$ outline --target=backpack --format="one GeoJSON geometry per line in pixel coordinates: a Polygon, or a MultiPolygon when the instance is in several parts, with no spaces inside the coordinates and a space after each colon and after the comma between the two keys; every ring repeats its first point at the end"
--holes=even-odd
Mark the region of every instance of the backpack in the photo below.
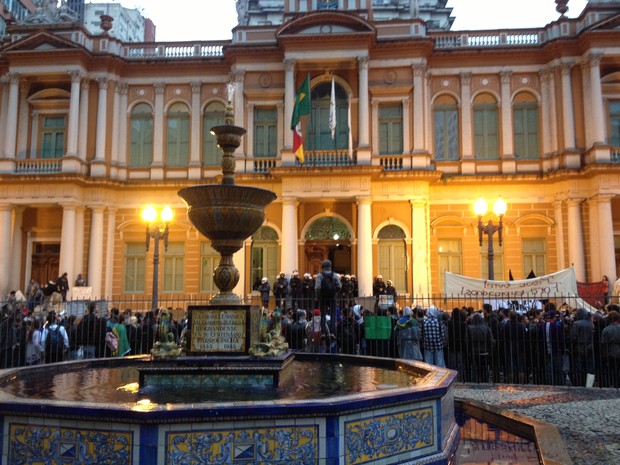
{"type": "Polygon", "coordinates": [[[46,338],[46,352],[54,352],[56,353],[64,351],[64,339],[60,331],[60,325],[56,324],[54,329],[49,328],[46,338]]]}
{"type": "Polygon", "coordinates": [[[108,331],[106,334],[105,341],[106,345],[112,352],[116,352],[118,349],[118,338],[116,335],[113,331],[108,331]]]}
{"type": "Polygon", "coordinates": [[[321,297],[333,298],[336,294],[338,290],[336,283],[336,278],[333,272],[327,274],[323,273],[321,283],[321,297]]]}

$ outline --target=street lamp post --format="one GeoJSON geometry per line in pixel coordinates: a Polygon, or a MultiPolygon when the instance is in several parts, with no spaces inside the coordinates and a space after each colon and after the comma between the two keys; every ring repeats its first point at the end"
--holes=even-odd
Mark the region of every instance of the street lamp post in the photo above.
{"type": "Polygon", "coordinates": [[[168,246],[169,224],[173,217],[173,211],[169,206],[165,206],[159,213],[153,206],[148,205],[142,212],[142,216],[146,223],[146,251],[149,251],[150,239],[154,238],[153,271],[152,304],[152,310],[158,309],[158,294],[159,272],[159,241],[163,239],[164,245],[164,251],[166,251],[168,246]],[[163,229],[161,229],[162,225],[163,222],[163,229]]]}
{"type": "Polygon", "coordinates": [[[499,224],[495,225],[490,218],[485,226],[483,223],[482,218],[484,214],[486,214],[488,207],[487,203],[481,196],[474,204],[474,210],[478,217],[478,222],[479,242],[481,247],[483,243],[483,234],[487,234],[488,238],[488,280],[494,280],[494,251],[493,236],[497,231],[499,244],[501,247],[503,240],[503,217],[506,211],[506,204],[500,196],[494,204],[493,211],[499,218],[499,224]]]}

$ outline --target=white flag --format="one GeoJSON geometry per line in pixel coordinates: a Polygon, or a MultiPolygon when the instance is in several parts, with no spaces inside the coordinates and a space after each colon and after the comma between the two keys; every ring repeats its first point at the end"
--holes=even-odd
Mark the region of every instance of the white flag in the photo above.
{"type": "Polygon", "coordinates": [[[329,125],[331,132],[331,136],[333,140],[335,138],[336,128],[336,110],[335,83],[333,75],[332,78],[331,94],[330,107],[330,116],[329,125]]]}

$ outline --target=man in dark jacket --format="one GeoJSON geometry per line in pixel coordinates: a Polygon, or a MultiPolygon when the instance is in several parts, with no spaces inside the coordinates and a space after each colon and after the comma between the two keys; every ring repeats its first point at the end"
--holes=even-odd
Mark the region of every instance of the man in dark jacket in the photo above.
{"type": "Polygon", "coordinates": [[[342,288],[342,285],[338,275],[332,271],[332,263],[329,259],[322,262],[322,271],[317,276],[315,287],[315,293],[319,303],[319,307],[321,315],[321,326],[326,325],[326,315],[330,316],[328,324],[331,334],[336,334],[337,311],[336,307],[337,297],[342,288]]]}

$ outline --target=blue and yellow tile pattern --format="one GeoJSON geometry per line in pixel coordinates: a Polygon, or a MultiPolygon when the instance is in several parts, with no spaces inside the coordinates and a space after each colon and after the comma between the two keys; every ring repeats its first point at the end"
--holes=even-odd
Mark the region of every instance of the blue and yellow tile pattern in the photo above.
{"type": "Polygon", "coordinates": [[[432,406],[387,415],[352,421],[345,423],[345,464],[350,465],[357,465],[369,463],[375,463],[382,459],[397,455],[408,453],[435,445],[435,435],[434,414],[432,406]]]}
{"type": "Polygon", "coordinates": [[[8,465],[27,464],[69,465],[110,464],[132,464],[133,436],[132,431],[108,431],[92,429],[86,430],[61,426],[53,426],[30,424],[11,423],[9,429],[8,465]]]}
{"type": "Polygon", "coordinates": [[[211,430],[173,431],[166,433],[166,453],[165,463],[171,465],[179,465],[191,463],[207,463],[215,465],[227,465],[231,464],[248,465],[261,465],[291,463],[303,465],[314,465],[318,463],[318,426],[314,425],[303,426],[287,425],[278,425],[278,427],[211,430]]]}

